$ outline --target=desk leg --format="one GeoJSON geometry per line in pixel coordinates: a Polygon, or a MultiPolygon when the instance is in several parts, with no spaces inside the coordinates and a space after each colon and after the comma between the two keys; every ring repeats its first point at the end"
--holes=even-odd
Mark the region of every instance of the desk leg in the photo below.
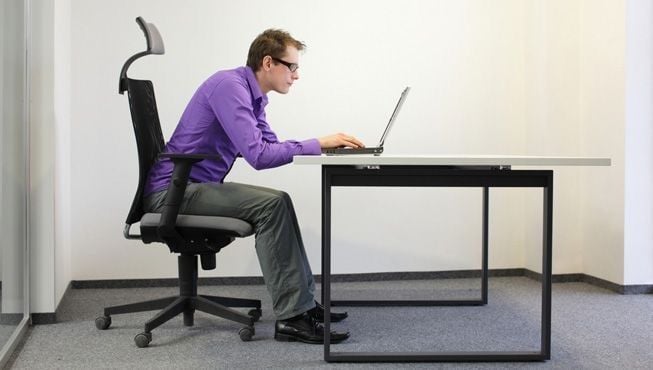
{"type": "Polygon", "coordinates": [[[322,304],[325,308],[324,329],[324,354],[326,362],[330,360],[330,319],[331,303],[330,299],[331,279],[330,267],[331,263],[331,176],[328,172],[325,166],[322,166],[322,281],[321,285],[322,291],[322,304]]]}
{"type": "Polygon", "coordinates": [[[487,305],[488,301],[488,230],[489,196],[489,188],[484,186],[483,191],[483,211],[482,222],[483,226],[482,239],[482,260],[481,293],[481,299],[483,305],[487,305]]]}
{"type": "Polygon", "coordinates": [[[542,355],[546,360],[550,359],[551,333],[551,311],[552,267],[552,234],[553,212],[553,172],[551,171],[547,179],[547,185],[543,190],[543,232],[542,275],[542,316],[541,323],[542,327],[541,350],[542,355]]]}
{"type": "MultiPolygon", "coordinates": [[[[483,211],[482,300],[470,301],[348,301],[331,300],[331,195],[331,187],[335,176],[326,166],[322,166],[322,302],[325,307],[325,316],[324,359],[328,362],[364,362],[431,361],[435,362],[510,361],[542,361],[550,359],[551,329],[551,277],[553,189],[553,171],[538,171],[531,177],[545,182],[543,196],[543,244],[541,346],[540,351],[497,351],[481,352],[475,351],[451,352],[330,352],[330,314],[332,305],[381,306],[409,305],[413,306],[432,305],[481,305],[487,303],[488,239],[489,187],[484,186],[485,182],[479,185],[483,187],[483,211]]],[[[533,180],[506,184],[511,187],[518,187],[522,185],[533,186],[533,180]]],[[[492,179],[499,181],[503,177],[490,173],[492,179]]],[[[486,175],[482,170],[479,176],[485,179],[486,175]]],[[[506,186],[504,182],[499,183],[506,186]]]]}

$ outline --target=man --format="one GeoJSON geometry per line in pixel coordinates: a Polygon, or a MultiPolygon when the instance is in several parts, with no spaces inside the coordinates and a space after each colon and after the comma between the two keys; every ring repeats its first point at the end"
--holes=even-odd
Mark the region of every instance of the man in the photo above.
{"type": "MultiPolygon", "coordinates": [[[[306,46],[283,31],[270,29],[261,34],[251,43],[246,66],[215,73],[200,86],[188,104],[165,150],[177,153],[218,153],[222,159],[201,161],[193,166],[180,212],[190,214],[224,216],[242,219],[253,225],[256,233],[255,242],[256,250],[267,288],[272,298],[274,312],[277,317],[275,328],[275,339],[282,341],[299,341],[307,343],[323,343],[323,328],[324,308],[315,301],[313,275],[306,255],[292,202],[288,194],[272,189],[223,181],[239,154],[256,170],[277,167],[291,162],[294,155],[319,155],[322,148],[345,147],[363,147],[363,143],[351,136],[341,133],[316,139],[279,141],[266,121],[265,108],[268,102],[267,93],[271,91],[286,94],[298,77],[299,53],[306,46]]],[[[157,162],[151,169],[145,189],[145,208],[154,212],[161,210],[173,167],[170,160],[164,159],[157,162]]],[[[350,333],[330,332],[331,342],[338,343],[348,338],[350,333]]],[[[348,313],[331,313],[331,321],[337,322],[346,318],[348,313]]]]}

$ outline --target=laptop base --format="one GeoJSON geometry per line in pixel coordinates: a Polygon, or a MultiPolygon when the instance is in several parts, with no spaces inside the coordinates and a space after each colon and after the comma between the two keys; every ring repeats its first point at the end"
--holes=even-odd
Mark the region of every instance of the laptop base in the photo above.
{"type": "Polygon", "coordinates": [[[367,147],[363,148],[337,148],[323,149],[321,153],[328,155],[358,155],[369,154],[380,155],[383,151],[383,147],[367,147]]]}

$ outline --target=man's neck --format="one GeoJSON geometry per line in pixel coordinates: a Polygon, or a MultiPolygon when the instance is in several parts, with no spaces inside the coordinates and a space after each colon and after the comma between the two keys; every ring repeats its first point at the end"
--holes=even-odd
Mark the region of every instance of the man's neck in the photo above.
{"type": "Polygon", "coordinates": [[[255,77],[260,89],[262,93],[262,94],[267,95],[268,92],[271,91],[271,88],[265,85],[262,81],[264,81],[263,75],[264,71],[260,70],[256,72],[255,73],[255,77]]]}

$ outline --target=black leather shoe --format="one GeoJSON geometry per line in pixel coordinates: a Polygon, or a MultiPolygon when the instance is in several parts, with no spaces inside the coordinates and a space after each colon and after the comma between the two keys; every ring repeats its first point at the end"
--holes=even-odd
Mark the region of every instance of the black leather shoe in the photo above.
{"type": "MultiPolygon", "coordinates": [[[[324,327],[315,320],[307,311],[299,317],[289,320],[280,320],[276,321],[274,338],[278,341],[298,341],[311,344],[324,344],[324,327]]],[[[330,343],[339,343],[349,338],[349,332],[340,332],[330,331],[330,343]]]]}
{"type": "MultiPolygon", "coordinates": [[[[315,320],[321,323],[325,322],[324,321],[324,313],[325,309],[323,305],[322,305],[316,301],[316,307],[308,311],[315,320]]],[[[339,322],[347,318],[348,314],[347,312],[339,313],[331,311],[330,316],[330,322],[339,322]]]]}

